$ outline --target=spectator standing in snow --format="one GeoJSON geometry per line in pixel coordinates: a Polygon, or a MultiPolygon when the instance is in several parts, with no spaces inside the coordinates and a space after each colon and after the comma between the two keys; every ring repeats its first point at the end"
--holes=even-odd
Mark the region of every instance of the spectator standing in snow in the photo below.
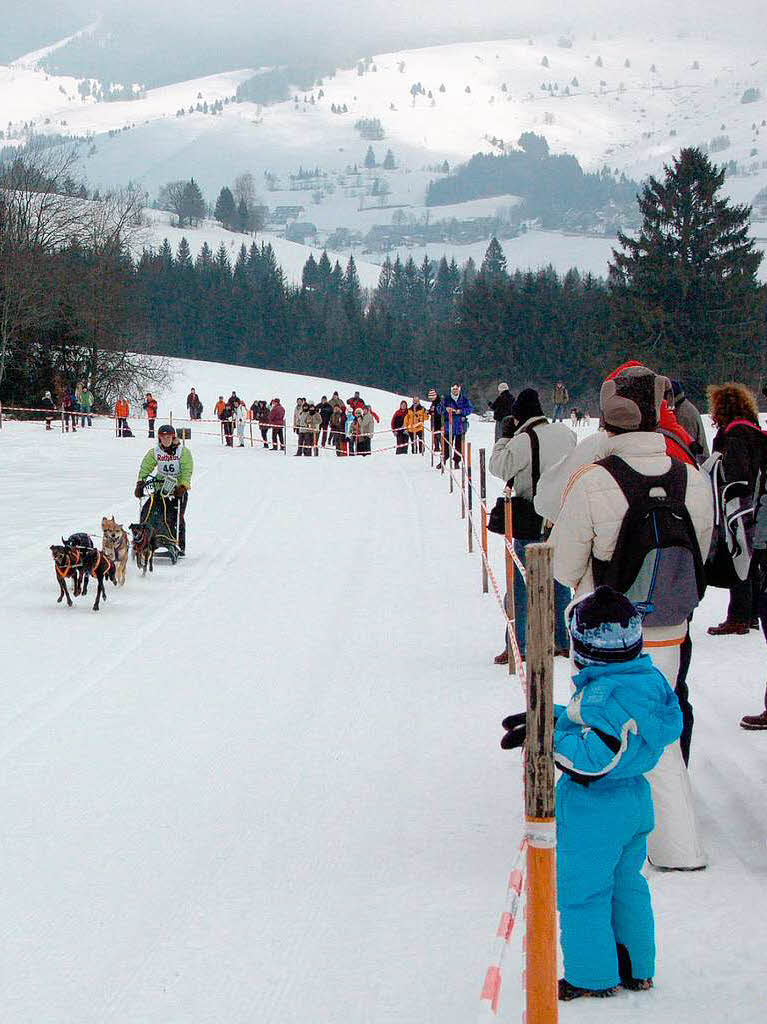
{"type": "Polygon", "coordinates": [[[710,451],[708,442],[700,413],[693,403],[686,397],[683,385],[677,380],[672,380],[672,387],[673,398],[672,405],[677,421],[695,443],[701,447],[700,461],[703,461],[709,457],[710,451]]]}
{"type": "Polygon", "coordinates": [[[352,397],[348,398],[346,403],[353,413],[359,408],[363,408],[364,402],[360,396],[359,391],[355,391],[352,397]]]}
{"type": "Polygon", "coordinates": [[[192,387],[186,399],[186,405],[190,420],[198,420],[200,417],[202,407],[198,396],[194,387],[192,387]]]}
{"type": "Polygon", "coordinates": [[[222,425],[223,435],[226,446],[233,447],[233,422],[235,415],[235,407],[230,399],[228,402],[223,403],[221,410],[218,414],[219,419],[222,425]]]}
{"type": "Polygon", "coordinates": [[[281,404],[279,398],[274,398],[271,403],[269,412],[268,421],[272,431],[272,450],[278,450],[279,445],[280,450],[285,450],[285,410],[281,404]]]}
{"type": "Polygon", "coordinates": [[[238,438],[238,447],[245,447],[244,436],[245,425],[247,421],[247,407],[243,399],[237,399],[234,408],[234,420],[236,427],[238,438]]]}
{"type": "Polygon", "coordinates": [[[157,415],[158,404],[149,391],[147,392],[142,407],[146,413],[148,421],[148,438],[154,438],[155,434],[155,423],[157,415]]]}
{"type": "Polygon", "coordinates": [[[495,442],[502,436],[502,425],[505,418],[512,415],[512,410],[514,401],[514,397],[509,390],[508,383],[502,382],[498,384],[498,394],[495,400],[488,401],[489,408],[493,411],[493,415],[495,422],[495,442]]]}
{"type": "Polygon", "coordinates": [[[87,418],[87,425],[92,428],[92,418],[91,414],[93,406],[94,398],[93,394],[89,387],[85,383],[81,383],[76,390],[75,397],[79,408],[82,414],[81,419],[81,427],[85,427],[87,418]]]}
{"type": "Polygon", "coordinates": [[[411,449],[413,453],[424,453],[424,424],[428,415],[426,410],[421,404],[418,396],[414,396],[412,405],[408,410],[405,420],[405,428],[411,441],[411,449]]]}
{"type": "Polygon", "coordinates": [[[357,454],[366,456],[371,453],[372,438],[375,430],[375,423],[379,421],[377,415],[368,404],[355,410],[355,417],[359,413],[358,425],[357,454]]]}
{"type": "Polygon", "coordinates": [[[304,406],[307,405],[305,398],[297,398],[292,420],[293,424],[294,433],[300,436],[300,422],[302,414],[304,411],[304,406]]]}
{"type": "MultiPolygon", "coordinates": [[[[742,483],[739,494],[750,497],[755,493],[760,474],[767,472],[767,435],[759,427],[757,399],[746,386],[738,383],[729,383],[708,388],[709,407],[712,421],[717,430],[713,443],[713,451],[721,453],[724,478],[728,484],[742,483]]],[[[708,633],[714,635],[747,634],[752,624],[758,629],[757,614],[760,582],[757,566],[753,563],[747,579],[730,588],[730,597],[726,619],[718,625],[709,627],[708,633]]]]}
{"type": "MultiPolygon", "coordinates": [[[[587,462],[574,472],[565,489],[560,512],[552,513],[556,521],[550,538],[554,551],[554,577],[581,597],[594,590],[594,561],[610,565],[629,503],[619,482],[602,463],[594,464],[595,460],[617,455],[618,465],[641,476],[660,478],[672,471],[672,462],[666,453],[666,438],[657,431],[661,404],[669,381],[637,363],[604,381],[600,395],[601,422],[604,428],[597,444],[589,437],[573,453],[573,460],[578,463],[579,449],[585,449],[587,462]]],[[[705,857],[698,834],[691,789],[679,742],[668,747],[650,776],[655,812],[655,828],[648,842],[649,857],[653,866],[670,869],[694,870],[705,867],[705,857]]],[[[644,627],[645,647],[651,651],[654,663],[673,685],[679,677],[682,646],[689,630],[686,617],[679,623],[644,627]]],[[[711,494],[708,482],[693,465],[685,465],[685,505],[688,511],[700,552],[708,552],[713,522],[711,494]]],[[[551,518],[546,509],[550,494],[544,502],[536,501],[537,511],[551,518]]]]}
{"type": "Polygon", "coordinates": [[[130,414],[130,409],[127,400],[121,397],[115,402],[114,413],[117,423],[117,436],[124,437],[130,436],[129,431],[128,418],[130,414]]]}
{"type": "Polygon", "coordinates": [[[405,428],[405,424],[408,411],[407,401],[402,400],[393,415],[391,422],[391,428],[395,438],[396,446],[396,454],[407,454],[408,450],[408,434],[405,428]]]}
{"type": "Polygon", "coordinates": [[[334,391],[330,399],[330,403],[333,408],[337,408],[344,412],[346,408],[345,403],[340,399],[338,391],[334,391]]]}
{"type": "Polygon", "coordinates": [[[552,393],[553,413],[553,421],[558,422],[564,419],[565,408],[569,401],[569,392],[563,382],[559,381],[555,386],[552,393]]]}
{"type": "MultiPolygon", "coordinates": [[[[655,767],[667,746],[678,738],[682,722],[678,703],[667,681],[643,652],[642,616],[627,598],[608,587],[602,587],[573,606],[569,614],[575,672],[572,682],[575,691],[567,708],[555,707],[554,758],[562,773],[555,790],[557,861],[557,897],[565,974],[558,986],[559,999],[567,1001],[583,996],[615,996],[619,985],[633,991],[650,990],[655,970],[654,922],[649,889],[642,872],[647,850],[647,837],[653,827],[653,801],[645,774],[655,767]]],[[[524,713],[505,719],[502,747],[509,750],[524,743],[526,721],[524,713]]]]}
{"type": "Polygon", "coordinates": [[[345,423],[345,433],[347,441],[348,453],[351,456],[355,455],[358,435],[358,418],[355,411],[350,408],[347,408],[345,423]]]}
{"type": "Polygon", "coordinates": [[[443,446],[441,434],[443,427],[443,422],[441,410],[442,400],[435,389],[430,389],[427,396],[430,403],[427,413],[430,421],[432,436],[432,447],[434,451],[440,452],[443,446]]]}
{"type": "Polygon", "coordinates": [[[50,391],[45,391],[40,404],[43,409],[46,410],[45,417],[46,430],[52,430],[51,424],[55,407],[50,391]]]}
{"type": "Polygon", "coordinates": [[[318,457],[319,453],[318,443],[320,431],[322,426],[322,417],[316,405],[312,403],[309,407],[308,414],[306,419],[307,441],[309,445],[309,450],[303,453],[306,455],[318,457]]]}
{"type": "Polygon", "coordinates": [[[469,427],[469,416],[473,411],[473,406],[469,399],[464,396],[459,385],[455,384],[450,388],[450,396],[441,403],[440,410],[444,426],[443,462],[449,461],[450,455],[449,448],[452,437],[452,455],[455,468],[459,467],[463,450],[464,437],[469,427]]]}
{"type": "MultiPolygon", "coordinates": [[[[513,546],[520,560],[524,565],[527,545],[541,541],[544,523],[535,514],[533,502],[541,474],[560,461],[576,447],[576,435],[564,423],[550,423],[543,414],[538,392],[532,389],[523,389],[514,403],[512,412],[511,437],[502,437],[495,443],[488,467],[490,473],[505,482],[508,488],[513,488],[518,510],[523,514],[515,517],[513,546]]],[[[568,655],[568,640],[565,622],[565,610],[570,599],[570,589],[555,581],[555,655],[568,655]]],[[[526,635],[526,584],[515,568],[513,578],[513,589],[516,639],[521,655],[525,657],[526,635]]],[[[496,664],[508,664],[507,642],[503,650],[494,660],[496,664]]]]}
{"type": "Polygon", "coordinates": [[[335,447],[337,456],[343,456],[347,454],[346,423],[346,418],[345,407],[342,405],[334,405],[330,423],[330,442],[331,446],[335,447]]]}
{"type": "Polygon", "coordinates": [[[320,436],[321,447],[326,447],[329,429],[330,421],[333,410],[332,404],[328,401],[327,396],[323,395],[317,409],[321,419],[320,436]]]}
{"type": "Polygon", "coordinates": [[[214,407],[214,413],[217,418],[221,421],[221,413],[225,410],[226,404],[223,398],[223,395],[219,395],[219,398],[214,407]]]}

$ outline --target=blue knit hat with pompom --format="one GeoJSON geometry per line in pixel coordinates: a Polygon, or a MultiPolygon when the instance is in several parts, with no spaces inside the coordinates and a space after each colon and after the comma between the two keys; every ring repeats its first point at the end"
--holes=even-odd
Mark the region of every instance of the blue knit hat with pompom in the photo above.
{"type": "Polygon", "coordinates": [[[631,601],[624,595],[607,586],[600,586],[591,594],[571,606],[568,615],[568,624],[571,636],[574,661],[581,666],[619,663],[632,660],[641,654],[643,642],[641,615],[631,601]]]}

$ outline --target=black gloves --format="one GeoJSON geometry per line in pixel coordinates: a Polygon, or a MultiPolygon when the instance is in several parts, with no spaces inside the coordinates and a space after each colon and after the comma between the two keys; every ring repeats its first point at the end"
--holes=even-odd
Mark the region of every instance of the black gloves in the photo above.
{"type": "Polygon", "coordinates": [[[137,482],[135,487],[134,492],[135,497],[140,499],[143,495],[144,491],[144,481],[141,480],[137,482]]]}
{"type": "Polygon", "coordinates": [[[506,733],[501,740],[501,747],[506,750],[513,749],[524,746],[526,735],[526,712],[523,711],[505,718],[501,724],[506,733]]]}
{"type": "Polygon", "coordinates": [[[505,416],[502,421],[502,437],[508,439],[512,438],[515,434],[516,430],[516,423],[513,416],[505,416]]]}

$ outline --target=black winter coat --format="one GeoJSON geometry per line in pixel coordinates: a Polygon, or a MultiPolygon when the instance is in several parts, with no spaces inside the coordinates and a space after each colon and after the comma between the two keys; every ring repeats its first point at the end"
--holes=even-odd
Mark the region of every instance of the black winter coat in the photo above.
{"type": "Polygon", "coordinates": [[[754,424],[740,420],[734,422],[727,427],[718,430],[712,445],[713,451],[722,453],[722,467],[726,482],[746,481],[748,494],[752,493],[761,469],[767,471],[767,434],[754,424]]]}
{"type": "Polygon", "coordinates": [[[493,411],[494,420],[498,422],[502,421],[505,417],[512,415],[512,410],[514,402],[514,397],[508,390],[500,393],[494,401],[489,401],[488,405],[493,411]]]}
{"type": "Polygon", "coordinates": [[[321,418],[322,427],[327,428],[330,422],[333,411],[333,407],[328,401],[320,404],[317,408],[321,418]]]}

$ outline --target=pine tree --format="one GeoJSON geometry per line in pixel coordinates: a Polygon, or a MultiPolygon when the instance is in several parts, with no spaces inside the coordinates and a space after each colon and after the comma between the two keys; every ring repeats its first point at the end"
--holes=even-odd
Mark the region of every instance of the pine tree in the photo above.
{"type": "Polygon", "coordinates": [[[205,216],[205,203],[198,185],[193,178],[184,185],[182,204],[182,213],[179,218],[180,223],[182,219],[194,225],[198,224],[205,216]]]}
{"type": "Polygon", "coordinates": [[[237,210],[237,227],[240,232],[248,232],[250,229],[250,220],[251,220],[248,208],[245,198],[244,197],[240,199],[237,210]]]}
{"type": "Polygon", "coordinates": [[[487,248],[483,262],[480,269],[480,273],[490,280],[502,279],[506,277],[506,259],[501,246],[496,237],[493,236],[487,248]]]}
{"type": "Polygon", "coordinates": [[[666,167],[663,181],[650,176],[638,200],[643,220],[638,239],[619,233],[618,242],[623,251],[614,250],[610,273],[611,292],[618,330],[632,341],[637,359],[645,354],[658,368],[685,374],[689,390],[700,396],[707,381],[732,375],[733,353],[758,367],[763,321],[757,272],[764,255],[754,248],[754,239],[749,237],[751,207],[732,204],[721,192],[725,177],[725,167],[717,168],[699,148],[686,148],[666,167]]]}
{"type": "Polygon", "coordinates": [[[235,204],[232,192],[228,187],[224,186],[220,192],[215,206],[214,215],[215,219],[227,228],[231,229],[235,222],[236,212],[235,204]]]}
{"type": "Polygon", "coordinates": [[[388,149],[383,163],[383,168],[387,170],[394,170],[396,166],[393,153],[391,149],[388,149]]]}
{"type": "Polygon", "coordinates": [[[370,169],[375,168],[376,164],[376,160],[374,152],[372,146],[369,146],[364,160],[364,164],[365,168],[370,169]]]}

